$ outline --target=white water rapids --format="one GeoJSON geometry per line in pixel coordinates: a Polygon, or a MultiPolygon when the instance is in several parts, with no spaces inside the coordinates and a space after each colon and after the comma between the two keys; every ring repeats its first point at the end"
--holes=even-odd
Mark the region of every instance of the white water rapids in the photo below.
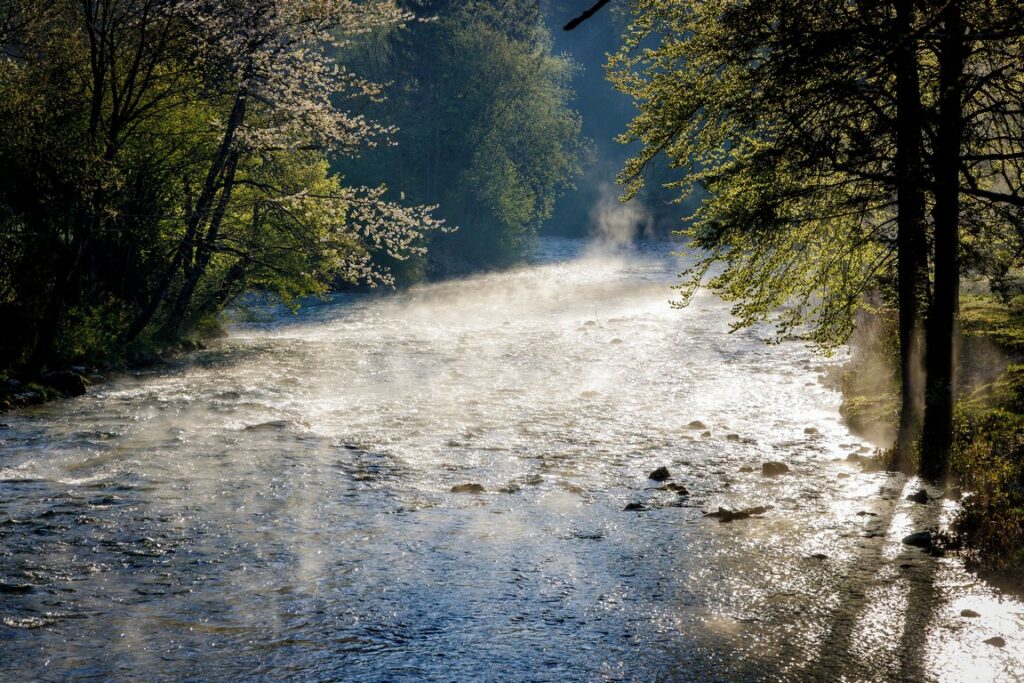
{"type": "Polygon", "coordinates": [[[0,680],[644,681],[1004,681],[1024,678],[1024,606],[981,582],[954,557],[936,558],[900,543],[904,535],[945,521],[952,503],[918,505],[904,498],[918,487],[898,476],[862,472],[845,458],[864,446],[839,421],[839,394],[818,382],[826,362],[797,341],[766,346],[764,329],[729,333],[729,306],[703,293],[684,311],[668,306],[679,265],[662,243],[606,254],[569,241],[547,241],[537,265],[378,296],[346,296],[262,323],[238,324],[226,339],[171,366],[111,380],[82,397],[3,415],[0,439],[0,680]],[[725,524],[702,515],[719,507],[772,506],[762,515],[725,524]],[[661,465],[690,493],[682,496],[646,476],[661,465]],[[792,472],[768,478],[759,469],[764,461],[784,461],[792,472]],[[484,493],[451,493],[462,484],[480,484],[484,493]],[[995,635],[1006,639],[1003,649],[982,642],[995,635]]]}

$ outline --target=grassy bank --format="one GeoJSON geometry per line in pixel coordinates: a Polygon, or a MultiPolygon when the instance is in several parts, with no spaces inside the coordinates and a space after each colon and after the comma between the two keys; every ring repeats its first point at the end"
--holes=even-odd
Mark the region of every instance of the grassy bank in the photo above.
{"type": "MultiPolygon", "coordinates": [[[[951,492],[960,494],[960,507],[949,530],[950,546],[960,548],[971,566],[1024,586],[1024,294],[1005,300],[986,294],[965,296],[961,300],[961,337],[959,341],[959,399],[957,404],[954,451],[951,466],[951,492]]],[[[843,394],[842,414],[852,430],[879,443],[890,443],[895,433],[899,403],[894,321],[882,315],[865,318],[851,343],[855,352],[841,373],[838,382],[843,394]]]]}

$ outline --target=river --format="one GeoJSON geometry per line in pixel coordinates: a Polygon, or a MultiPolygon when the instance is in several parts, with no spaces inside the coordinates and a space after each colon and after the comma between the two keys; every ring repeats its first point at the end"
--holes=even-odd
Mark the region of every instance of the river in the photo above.
{"type": "Polygon", "coordinates": [[[920,486],[887,473],[863,473],[845,457],[870,448],[840,423],[838,394],[819,381],[829,361],[795,340],[765,345],[766,329],[731,332],[728,305],[703,292],[683,311],[669,307],[670,287],[681,265],[662,243],[615,251],[572,241],[546,240],[537,264],[379,296],[353,295],[233,326],[228,337],[169,366],[115,378],[82,397],[0,415],[0,680],[393,681],[1024,681],[1024,605],[981,582],[954,557],[934,557],[900,542],[906,534],[947,520],[952,503],[915,504],[904,497],[920,486]],[[772,506],[764,514],[727,523],[703,515],[720,507],[772,506]],[[647,474],[663,465],[689,494],[664,489],[647,474]],[[762,476],[764,461],[784,461],[790,474],[762,476]],[[465,483],[481,485],[483,493],[452,493],[465,483]],[[1003,649],[982,642],[995,635],[1007,640],[1003,649]]]}

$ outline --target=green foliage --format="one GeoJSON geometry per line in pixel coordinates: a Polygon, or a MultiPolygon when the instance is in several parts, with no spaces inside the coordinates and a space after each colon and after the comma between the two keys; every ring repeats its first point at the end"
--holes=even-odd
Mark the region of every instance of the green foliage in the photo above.
{"type": "Polygon", "coordinates": [[[373,265],[371,255],[379,252],[396,264],[422,251],[422,231],[437,226],[425,208],[385,201],[385,188],[349,186],[328,167],[328,156],[348,155],[378,143],[387,128],[345,108],[356,98],[379,97],[379,89],[325,56],[347,36],[396,25],[409,18],[389,2],[263,0],[219,6],[182,0],[166,0],[157,13],[149,2],[54,4],[31,0],[16,0],[4,9],[0,25],[0,305],[6,328],[0,343],[0,366],[26,366],[33,373],[48,364],[146,357],[196,331],[214,332],[209,322],[241,292],[257,288],[291,303],[341,282],[378,284],[391,282],[387,269],[373,265]]]}
{"type": "Polygon", "coordinates": [[[961,297],[960,322],[962,332],[969,337],[989,339],[1010,353],[1024,354],[1024,295],[1018,295],[1007,302],[1003,302],[991,295],[975,295],[961,297]]]}
{"type": "MultiPolygon", "coordinates": [[[[623,48],[609,63],[609,79],[637,102],[640,111],[621,140],[640,143],[640,150],[620,175],[630,197],[644,188],[646,170],[663,154],[680,176],[669,184],[683,201],[707,193],[684,233],[705,255],[684,274],[680,304],[685,305],[698,287],[708,286],[734,304],[737,328],[770,320],[782,337],[810,322],[809,338],[827,350],[847,341],[865,293],[877,289],[889,275],[893,259],[885,232],[893,216],[890,192],[878,183],[849,172],[852,161],[877,152],[860,143],[885,108],[883,78],[873,63],[849,61],[857,45],[844,13],[797,3],[668,2],[664,0],[640,0],[623,48]],[[833,32],[833,45],[821,39],[833,32]]],[[[883,148],[888,140],[880,136],[874,144],[883,148]]]]}
{"type": "Polygon", "coordinates": [[[973,411],[961,409],[957,412],[952,471],[968,494],[964,498],[952,529],[965,548],[970,558],[981,567],[1024,577],[1024,415],[999,408],[973,411]]]}
{"type": "Polygon", "coordinates": [[[357,42],[346,56],[377,81],[390,83],[385,102],[371,103],[367,109],[397,124],[393,146],[379,147],[352,161],[340,161],[336,166],[354,181],[375,183],[388,178],[401,178],[393,185],[414,201],[438,206],[438,212],[455,231],[431,236],[429,262],[406,270],[406,277],[460,273],[479,268],[506,265],[528,255],[539,227],[551,214],[555,199],[580,172],[588,150],[579,138],[580,118],[570,107],[573,63],[551,54],[550,38],[542,25],[534,2],[518,0],[511,2],[426,3],[422,11],[431,19],[399,29],[380,31],[357,42]]]}

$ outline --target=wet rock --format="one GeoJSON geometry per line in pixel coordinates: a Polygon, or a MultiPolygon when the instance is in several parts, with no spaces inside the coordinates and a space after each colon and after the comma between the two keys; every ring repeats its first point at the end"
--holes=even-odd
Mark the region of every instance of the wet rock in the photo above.
{"type": "Polygon", "coordinates": [[[612,345],[619,345],[623,344],[623,340],[620,338],[614,338],[608,342],[612,345]]]}
{"type": "Polygon", "coordinates": [[[26,594],[32,592],[33,586],[25,584],[12,584],[0,581],[0,594],[26,594]]]}
{"type": "Polygon", "coordinates": [[[921,489],[913,494],[906,496],[906,500],[914,502],[920,504],[926,504],[930,501],[930,497],[927,491],[923,489],[921,489]]]}
{"type": "Polygon", "coordinates": [[[80,374],[70,371],[64,371],[46,377],[46,382],[59,391],[70,396],[79,396],[86,393],[88,385],[88,381],[80,374]]]}
{"type": "Polygon", "coordinates": [[[710,438],[712,435],[713,434],[709,431],[704,431],[701,435],[701,437],[706,438],[710,438]]]}
{"type": "Polygon", "coordinates": [[[964,609],[960,611],[960,616],[968,618],[976,618],[981,616],[981,614],[971,609],[964,609]]]}
{"type": "Polygon", "coordinates": [[[812,555],[811,554],[810,559],[823,560],[829,559],[829,556],[823,553],[816,553],[812,555]]]}
{"type": "Polygon", "coordinates": [[[861,517],[868,516],[874,517],[878,516],[877,513],[866,511],[858,511],[855,515],[861,517]]]}
{"type": "Polygon", "coordinates": [[[743,466],[739,468],[739,472],[744,473],[749,473],[753,472],[753,468],[749,466],[743,466]]]}
{"type": "Polygon", "coordinates": [[[820,433],[818,429],[814,427],[808,427],[803,430],[805,435],[819,435],[820,433]]]}
{"type": "Polygon", "coordinates": [[[523,480],[526,485],[535,486],[542,484],[544,480],[542,476],[538,474],[535,474],[523,480]]]}
{"type": "Polygon", "coordinates": [[[840,479],[845,479],[850,477],[850,474],[845,472],[841,472],[837,474],[837,478],[840,479]]]}
{"type": "Polygon", "coordinates": [[[642,511],[647,509],[643,504],[636,502],[631,502],[626,505],[623,509],[625,511],[642,511]]]}
{"type": "Polygon", "coordinates": [[[734,510],[720,506],[717,511],[703,514],[706,517],[718,518],[720,522],[726,523],[738,520],[746,519],[757,515],[761,515],[772,509],[772,506],[758,506],[734,510]]]}
{"type": "Polygon", "coordinates": [[[785,474],[791,471],[786,464],[780,462],[770,461],[762,464],[762,475],[767,476],[775,476],[785,474]]]}
{"type": "Polygon", "coordinates": [[[593,390],[587,390],[580,393],[581,398],[593,398],[599,396],[600,392],[593,390]]]}
{"type": "Polygon", "coordinates": [[[739,435],[734,433],[731,433],[726,436],[727,441],[737,442],[741,440],[739,435]]]}
{"type": "Polygon", "coordinates": [[[934,539],[931,531],[924,531],[911,534],[902,539],[902,543],[906,545],[928,549],[934,546],[934,539]]]}
{"type": "Polygon", "coordinates": [[[669,483],[659,488],[658,490],[675,492],[679,495],[688,495],[689,491],[681,484],[673,483],[669,483]]]}
{"type": "Polygon", "coordinates": [[[1006,642],[1002,637],[996,636],[985,640],[984,643],[992,646],[1001,648],[1006,646],[1006,642]]]}
{"type": "Polygon", "coordinates": [[[707,429],[706,425],[702,421],[698,420],[693,420],[686,426],[691,429],[696,429],[703,430],[707,429]]]}
{"type": "Polygon", "coordinates": [[[651,472],[648,476],[649,479],[656,481],[665,481],[671,478],[671,475],[667,467],[661,466],[651,472]]]}
{"type": "Polygon", "coordinates": [[[287,429],[292,424],[287,420],[274,420],[245,427],[245,431],[257,432],[258,431],[278,431],[287,429]]]}
{"type": "Polygon", "coordinates": [[[593,320],[589,320],[584,323],[584,326],[589,327],[596,326],[597,323],[593,320]]]}
{"type": "Polygon", "coordinates": [[[460,484],[452,486],[450,490],[451,493],[471,493],[476,494],[485,492],[485,488],[481,484],[475,483],[467,483],[465,484],[460,484]]]}

